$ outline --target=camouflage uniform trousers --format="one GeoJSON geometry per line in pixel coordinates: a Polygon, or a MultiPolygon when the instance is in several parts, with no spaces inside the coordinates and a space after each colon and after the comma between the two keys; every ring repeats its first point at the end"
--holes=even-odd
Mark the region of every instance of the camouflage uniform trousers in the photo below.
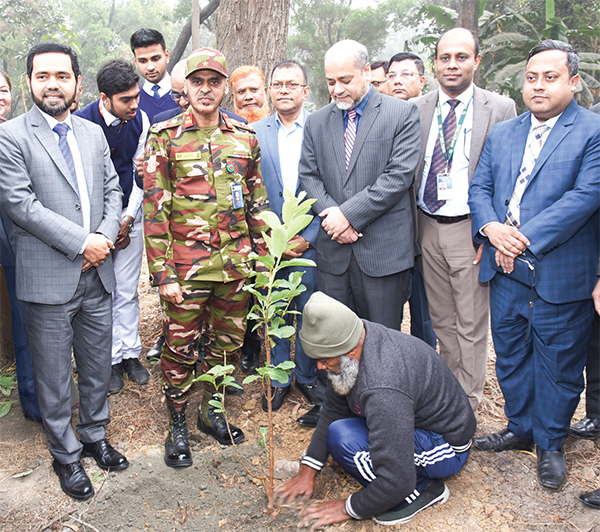
{"type": "MultiPolygon", "coordinates": [[[[180,305],[161,300],[163,311],[163,333],[166,340],[161,357],[162,383],[168,405],[177,406],[186,402],[189,390],[195,377],[195,368],[198,357],[197,350],[198,341],[203,330],[206,342],[206,353],[201,364],[202,372],[206,372],[212,367],[222,362],[225,356],[229,356],[243,345],[248,307],[249,293],[242,290],[246,282],[246,278],[231,282],[189,281],[179,281],[184,299],[180,305]]],[[[205,389],[213,391],[208,383],[204,383],[205,389]]]]}

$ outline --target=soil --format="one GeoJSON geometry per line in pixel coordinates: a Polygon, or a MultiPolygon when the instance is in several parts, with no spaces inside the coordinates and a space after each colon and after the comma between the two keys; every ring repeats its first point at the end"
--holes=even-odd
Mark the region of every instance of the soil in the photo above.
{"type": "MultiPolygon", "coordinates": [[[[127,456],[131,466],[122,472],[103,473],[90,458],[82,461],[94,484],[96,495],[90,501],[77,502],[64,495],[52,467],[46,437],[40,425],[23,417],[15,390],[10,398],[15,399],[11,412],[0,420],[0,528],[1,532],[58,531],[208,532],[221,531],[258,532],[296,530],[297,508],[283,508],[271,516],[266,513],[266,495],[260,481],[251,478],[239,464],[233,448],[221,446],[195,429],[195,413],[201,394],[198,384],[188,411],[194,463],[191,468],[171,469],[163,462],[163,447],[167,424],[167,416],[160,388],[160,374],[154,366],[148,385],[138,386],[127,381],[124,391],[109,398],[112,422],[108,427],[108,436],[112,444],[127,456]]],[[[565,448],[569,473],[563,487],[555,493],[544,489],[537,483],[535,454],[523,452],[485,453],[474,450],[460,474],[447,480],[451,495],[449,500],[418,515],[409,523],[392,527],[410,532],[489,531],[563,531],[600,532],[600,512],[583,506],[577,499],[579,494],[600,487],[600,440],[586,441],[568,438],[565,448]]],[[[247,440],[237,448],[251,471],[260,472],[267,468],[267,452],[260,445],[259,427],[266,426],[266,416],[260,408],[260,383],[248,384],[243,395],[227,398],[226,406],[232,421],[244,430],[247,440]]],[[[311,407],[295,388],[275,415],[275,459],[286,461],[283,465],[294,469],[313,432],[296,424],[294,420],[311,407]]],[[[490,345],[487,382],[484,400],[478,411],[478,435],[504,428],[503,401],[495,376],[493,349],[490,345]]],[[[142,276],[140,291],[142,314],[140,326],[144,348],[141,360],[157,338],[160,327],[156,293],[142,276]]],[[[313,499],[345,497],[361,487],[330,461],[318,478],[313,499]]],[[[378,524],[365,520],[330,526],[327,530],[359,532],[382,530],[378,524]]],[[[574,419],[583,417],[583,400],[574,419]]],[[[403,330],[409,330],[407,313],[403,330]]]]}

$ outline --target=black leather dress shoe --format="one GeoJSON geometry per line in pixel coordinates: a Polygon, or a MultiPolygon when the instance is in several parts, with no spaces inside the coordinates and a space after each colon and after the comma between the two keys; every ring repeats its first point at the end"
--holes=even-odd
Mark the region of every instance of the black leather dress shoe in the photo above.
{"type": "Polygon", "coordinates": [[[322,409],[322,405],[316,405],[310,410],[305,414],[297,419],[296,422],[301,425],[305,427],[312,427],[310,428],[316,427],[319,419],[320,413],[322,409]]]}
{"type": "Polygon", "coordinates": [[[509,450],[531,450],[533,447],[533,441],[519,438],[507,428],[499,432],[489,434],[472,440],[475,447],[481,450],[499,452],[509,450]]]}
{"type": "Polygon", "coordinates": [[[567,471],[563,450],[553,451],[545,450],[537,447],[537,466],[538,478],[541,485],[547,488],[555,490],[559,489],[565,478],[567,471]]]}
{"type": "MultiPolygon", "coordinates": [[[[272,387],[272,411],[278,411],[283,404],[285,397],[289,394],[290,390],[290,386],[283,387],[279,386],[277,387],[272,387]]],[[[266,391],[262,398],[262,407],[263,411],[268,412],[268,403],[266,393],[266,391]]]]}
{"type": "Polygon", "coordinates": [[[592,440],[600,437],[600,419],[586,417],[581,420],[570,427],[570,435],[576,438],[581,439],[592,440]]]}
{"type": "Polygon", "coordinates": [[[583,504],[592,508],[600,509],[600,489],[596,489],[596,490],[580,495],[579,498],[583,504]]]}
{"type": "Polygon", "coordinates": [[[109,386],[108,395],[119,393],[123,389],[124,385],[123,374],[123,362],[111,365],[111,374],[109,386]]]}
{"type": "Polygon", "coordinates": [[[146,360],[151,361],[155,361],[155,362],[159,361],[162,353],[162,349],[164,345],[165,341],[165,337],[161,334],[157,340],[156,344],[147,352],[146,356],[146,360]]]}
{"type": "Polygon", "coordinates": [[[112,447],[106,438],[92,443],[87,443],[83,442],[83,447],[82,456],[94,458],[98,466],[104,470],[121,470],[126,469],[129,465],[129,463],[125,456],[124,456],[112,447]]]}
{"type": "Polygon", "coordinates": [[[214,412],[214,408],[211,406],[208,411],[208,420],[210,424],[206,423],[203,419],[200,410],[198,413],[198,429],[203,433],[211,435],[222,445],[232,445],[232,437],[233,439],[233,443],[238,444],[244,441],[245,436],[242,430],[232,424],[229,424],[231,432],[231,438],[227,429],[227,423],[221,415],[214,412]]]}
{"type": "Polygon", "coordinates": [[[126,373],[130,380],[135,383],[141,385],[147,383],[149,379],[149,374],[147,370],[141,363],[138,358],[123,359],[123,366],[126,373]]]}
{"type": "Polygon", "coordinates": [[[324,397],[325,390],[323,389],[324,385],[319,386],[319,381],[308,384],[303,384],[296,381],[296,386],[308,400],[311,404],[316,405],[322,404],[324,397]]]}
{"type": "Polygon", "coordinates": [[[90,480],[85,471],[80,461],[72,462],[73,463],[63,464],[54,459],[53,464],[53,469],[59,478],[61,487],[66,494],[75,499],[82,500],[86,500],[90,498],[94,495],[94,490],[90,480]]]}

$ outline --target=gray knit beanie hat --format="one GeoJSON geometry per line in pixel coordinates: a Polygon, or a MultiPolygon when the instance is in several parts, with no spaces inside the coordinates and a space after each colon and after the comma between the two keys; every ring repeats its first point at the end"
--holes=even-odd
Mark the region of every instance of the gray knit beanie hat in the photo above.
{"type": "Polygon", "coordinates": [[[358,345],[364,329],[363,323],[357,315],[343,304],[321,292],[314,292],[304,307],[302,328],[298,335],[301,341],[305,353],[311,358],[316,359],[331,358],[347,354],[358,345]]]}

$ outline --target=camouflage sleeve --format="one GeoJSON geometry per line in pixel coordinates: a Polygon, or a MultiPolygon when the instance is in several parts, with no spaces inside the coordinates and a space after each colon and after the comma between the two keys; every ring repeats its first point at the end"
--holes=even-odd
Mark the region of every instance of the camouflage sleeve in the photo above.
{"type": "Polygon", "coordinates": [[[170,228],[170,219],[174,186],[169,169],[169,137],[168,130],[156,131],[151,130],[146,146],[144,168],[144,199],[143,203],[145,243],[150,276],[154,286],[170,283],[177,282],[178,278],[173,258],[172,243],[172,234],[170,228]]]}
{"type": "Polygon", "coordinates": [[[246,181],[248,192],[244,197],[245,205],[246,219],[254,251],[262,256],[266,255],[268,252],[265,241],[262,235],[263,231],[268,231],[268,227],[258,215],[261,212],[270,208],[266,188],[264,185],[260,167],[260,149],[257,139],[253,138],[251,143],[252,153],[252,162],[249,166],[246,181]]]}

